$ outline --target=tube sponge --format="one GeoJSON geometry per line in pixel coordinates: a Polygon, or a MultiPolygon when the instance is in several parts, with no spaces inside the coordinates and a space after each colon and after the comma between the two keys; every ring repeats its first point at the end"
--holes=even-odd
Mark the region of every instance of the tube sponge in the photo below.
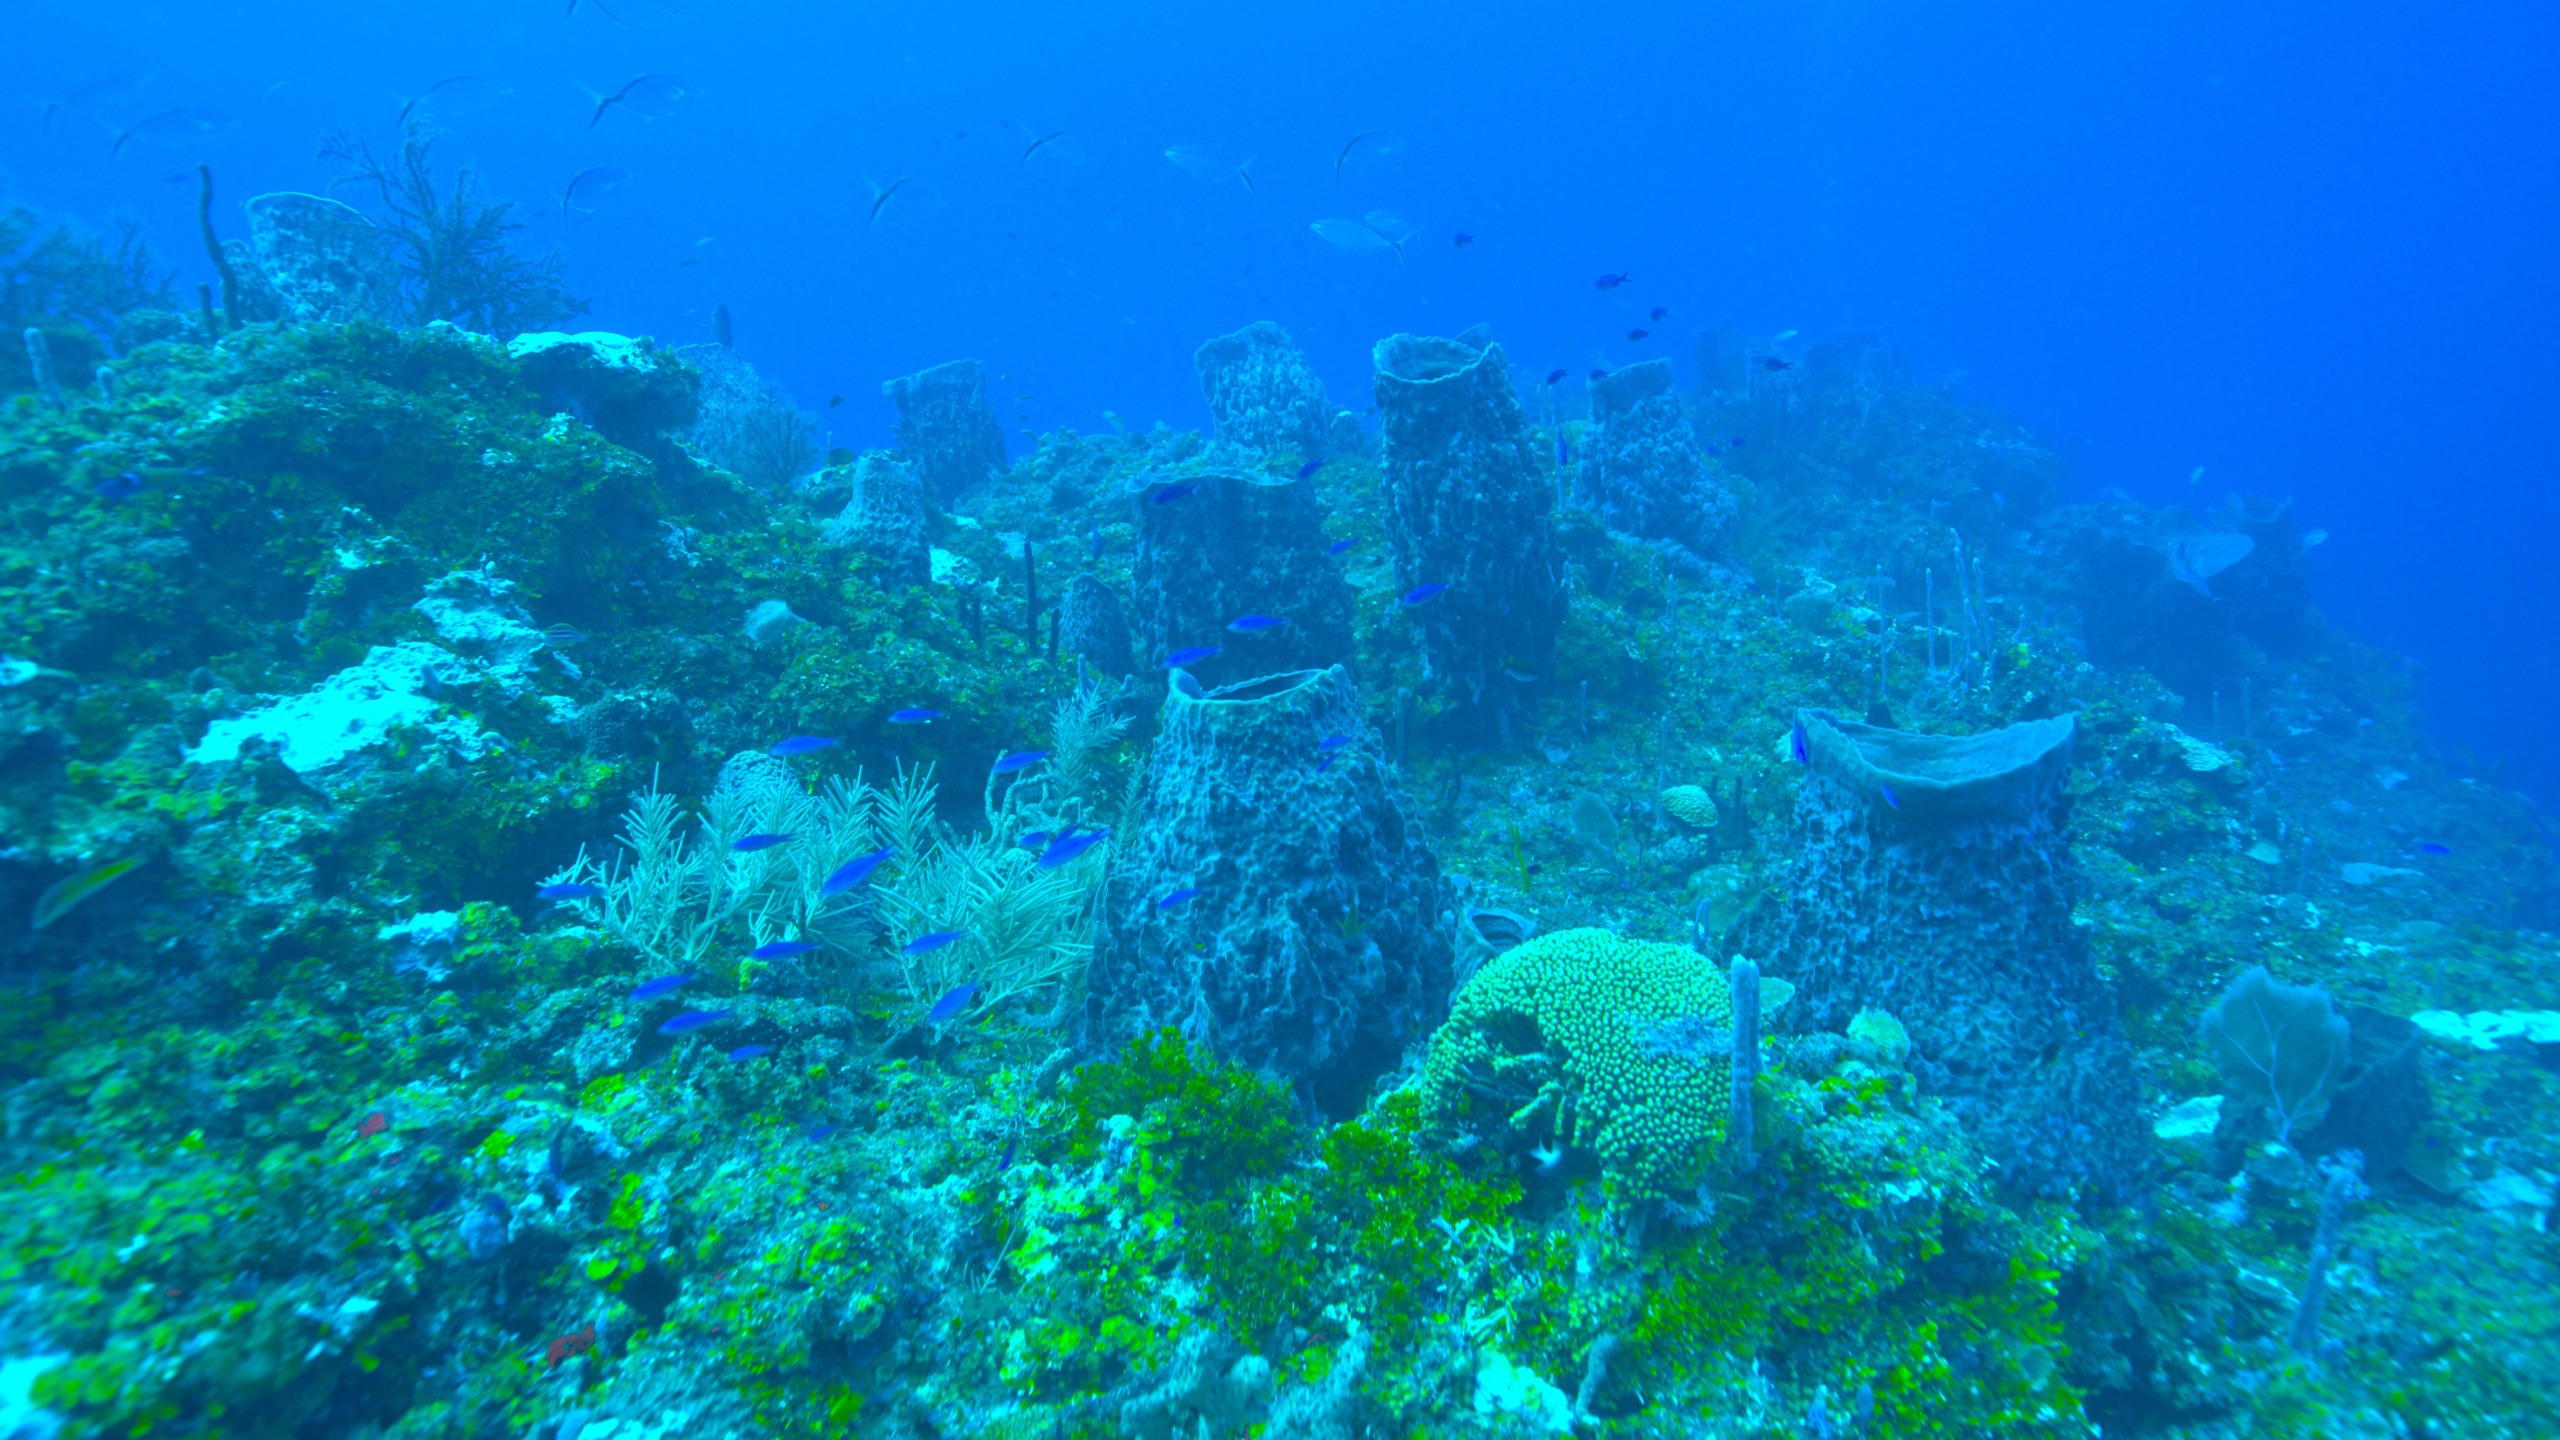
{"type": "Polygon", "coordinates": [[[1733,1013],[1728,982],[1714,961],[1684,946],[1624,938],[1600,928],[1582,928],[1541,935],[1488,961],[1453,998],[1450,1020],[1434,1035],[1423,1078],[1425,1113],[1442,1125],[1473,1130],[1515,1154],[1556,1148],[1596,1156],[1603,1174],[1641,1195],[1668,1195],[1694,1184],[1721,1144],[1728,1108],[1733,1013]]]}

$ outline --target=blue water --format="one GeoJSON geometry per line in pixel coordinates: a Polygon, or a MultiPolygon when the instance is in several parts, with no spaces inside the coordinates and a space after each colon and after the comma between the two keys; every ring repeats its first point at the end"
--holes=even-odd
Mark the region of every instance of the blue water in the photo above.
{"type": "Polygon", "coordinates": [[[132,212],[194,281],[191,164],[211,160],[227,198],[327,183],[314,141],[341,127],[388,145],[401,98],[451,74],[486,75],[514,92],[489,108],[443,116],[439,151],[525,203],[529,242],[563,252],[601,327],[696,341],[725,301],[743,354],[831,421],[839,444],[881,442],[891,419],[876,382],[963,353],[989,359],[1010,428],[1201,422],[1190,347],[1255,317],[1286,323],[1340,399],[1363,397],[1375,337],[1491,321],[1526,372],[1686,353],[1694,326],[1877,332],[2067,451],[2082,489],[2174,501],[2200,465],[2206,501],[2228,488],[2288,496],[2333,537],[2318,566],[2331,617],[2417,662],[2436,732],[2545,795],[2560,791],[2560,757],[2534,745],[2556,691],[2548,635],[2560,473],[2548,437],[2560,312],[2560,14],[2536,5],[2165,5],[2099,14],[2020,5],[1616,6],[1299,4],[1211,16],[1192,6],[693,5],[460,4],[60,5],[14,14],[0,92],[51,97],[79,73],[130,71],[148,87],[94,117],[11,110],[0,153],[23,198],[72,213],[132,212]],[[177,149],[137,140],[111,160],[107,128],[177,105],[236,115],[232,134],[177,149]],[[696,91],[656,120],[616,110],[591,128],[585,96],[653,71],[681,74],[696,91]],[[1419,227],[1405,255],[1336,251],[1308,225],[1381,207],[1419,227]],[[570,175],[603,164],[632,175],[568,224],[557,197],[570,175]],[[1255,188],[1192,177],[1164,158],[1178,144],[1251,165],[1255,188]],[[1361,152],[1336,176],[1343,141],[1367,129],[1402,143],[1361,152]],[[871,186],[905,177],[906,195],[867,225],[871,186]],[[1672,312],[1641,345],[1623,337],[1656,304],[1672,312]],[[1028,139],[1063,128],[1062,144],[1022,162],[1028,139]]]}

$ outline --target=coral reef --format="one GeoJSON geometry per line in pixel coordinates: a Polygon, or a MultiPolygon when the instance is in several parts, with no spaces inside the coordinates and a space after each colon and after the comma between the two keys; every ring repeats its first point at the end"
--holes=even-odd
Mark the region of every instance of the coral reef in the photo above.
{"type": "Polygon", "coordinates": [[[1060,598],[1055,622],[1060,652],[1075,656],[1104,676],[1125,676],[1133,674],[1134,661],[1128,623],[1118,596],[1100,577],[1086,570],[1071,577],[1060,598]]]}
{"type": "Polygon", "coordinates": [[[1451,983],[1450,921],[1434,855],[1383,764],[1346,670],[1336,667],[1271,675],[1204,693],[1177,670],[1104,898],[1105,937],[1088,980],[1082,1031],[1087,1047],[1107,1046],[1164,1025],[1179,1026],[1230,1060],[1303,1082],[1327,1111],[1353,1110],[1373,1079],[1437,1021],[1451,983]],[[1328,752],[1323,743],[1338,735],[1351,742],[1328,752]]]}
{"type": "Polygon", "coordinates": [[[1172,486],[1188,487],[1178,500],[1139,504],[1133,575],[1135,639],[1151,663],[1181,650],[1220,644],[1222,653],[1196,663],[1201,675],[1235,677],[1328,666],[1352,659],[1351,594],[1325,552],[1324,514],[1309,480],[1284,475],[1213,471],[1161,479],[1148,488],[1151,497],[1172,486]],[[1284,623],[1246,631],[1230,631],[1248,616],[1284,623]]]}
{"type": "Polygon", "coordinates": [[[1721,555],[1738,517],[1738,503],[1710,472],[1693,429],[1674,390],[1671,362],[1656,358],[1610,371],[1591,383],[1594,425],[1584,438],[1580,470],[1590,498],[1610,526],[1638,536],[1673,540],[1704,559],[1721,555]]]}
{"type": "Polygon", "coordinates": [[[699,410],[686,440],[702,457],[757,484],[774,487],[792,484],[813,468],[821,457],[817,423],[756,372],[752,365],[722,343],[675,346],[673,353],[694,367],[701,377],[699,410]]]}
{"type": "Polygon", "coordinates": [[[1006,468],[1003,429],[986,395],[984,364],[964,358],[884,382],[882,389],[898,408],[897,440],[899,457],[915,469],[938,500],[947,505],[1006,468]]]}
{"type": "Polygon", "coordinates": [[[688,429],[697,418],[700,400],[699,374],[646,337],[632,338],[606,332],[517,334],[506,346],[524,381],[548,402],[567,405],[611,441],[647,454],[664,450],[664,436],[688,429]]]}
{"type": "Polygon", "coordinates": [[[1892,1010],[1911,1032],[1917,1070],[2001,1163],[2001,1180],[2024,1194],[2110,1202],[2133,1191],[2146,1172],[2130,1050],[2115,1018],[2115,1002],[2071,917],[2077,888],[2067,847],[2063,790],[2074,726],[2070,717],[2033,721],[1970,737],[1939,737],[1870,726],[1807,709],[1794,723],[1806,770],[1795,819],[1799,848],[1789,873],[1727,937],[1725,946],[1800,986],[1808,1024],[1835,1028],[1868,1005],[1892,1010]]]}
{"type": "Polygon", "coordinates": [[[1285,330],[1273,322],[1261,321],[1203,343],[1193,355],[1203,393],[1212,413],[1214,442],[1246,459],[1272,458],[1296,465],[1324,459],[1328,452],[1329,413],[1321,383],[1285,330]]]}
{"type": "Polygon", "coordinates": [[[1379,342],[1374,353],[1376,399],[1382,414],[1387,523],[1400,593],[1447,586],[1409,611],[1438,693],[1455,712],[1464,731],[1509,745],[1526,704],[1517,675],[1546,676],[1551,670],[1566,607],[1562,557],[1553,530],[1555,480],[1543,469],[1498,343],[1480,349],[1454,340],[1400,334],[1379,342]]]}
{"type": "Polygon", "coordinates": [[[1426,1115],[1545,1175],[1585,1162],[1636,1199],[1694,1190],[1712,1165],[1725,1127],[1733,1012],[1728,983],[1713,962],[1691,950],[1657,942],[1627,940],[1598,929],[1573,929],[1536,937],[1488,961],[1452,999],[1449,1021],[1433,1038],[1423,1089],[1426,1115]]]}

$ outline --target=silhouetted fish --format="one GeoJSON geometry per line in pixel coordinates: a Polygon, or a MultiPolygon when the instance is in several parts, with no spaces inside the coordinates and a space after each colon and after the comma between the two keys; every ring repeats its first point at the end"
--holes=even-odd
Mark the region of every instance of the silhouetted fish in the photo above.
{"type": "Polygon", "coordinates": [[[1463,248],[1472,244],[1476,238],[1473,234],[1466,232],[1456,232],[1453,237],[1453,246],[1457,248],[1463,248]]]}
{"type": "Polygon", "coordinates": [[[1162,662],[1167,668],[1180,668],[1220,654],[1222,646],[1216,645],[1201,647],[1191,647],[1175,651],[1162,662]]]}
{"type": "Polygon", "coordinates": [[[1792,363],[1779,357],[1772,356],[1763,358],[1761,363],[1763,370],[1774,373],[1787,370],[1792,368],[1792,363]]]}
{"type": "Polygon", "coordinates": [[[1639,342],[1649,338],[1651,332],[1643,328],[1631,328],[1627,333],[1626,338],[1631,342],[1639,342]]]}
{"type": "Polygon", "coordinates": [[[1631,277],[1624,273],[1612,273],[1599,276],[1594,282],[1595,288],[1602,290],[1612,290],[1628,282],[1631,277]]]}
{"type": "Polygon", "coordinates": [[[1300,480],[1307,479],[1321,469],[1324,462],[1320,459],[1311,459],[1304,462],[1296,472],[1296,478],[1300,480]]]}
{"type": "Polygon", "coordinates": [[[1185,482],[1162,485],[1148,495],[1147,503],[1151,505],[1164,505],[1193,495],[1197,490],[1197,484],[1185,482]]]}
{"type": "Polygon", "coordinates": [[[1670,313],[1667,307],[1655,306],[1649,313],[1649,319],[1657,324],[1670,313]]]}
{"type": "Polygon", "coordinates": [[[2434,855],[2450,855],[2452,852],[2449,846],[2434,842],[2420,842],[2416,848],[2423,853],[2434,855]]]}
{"type": "Polygon", "coordinates": [[[1551,386],[1559,383],[1566,378],[1569,372],[1567,368],[1559,368],[1552,371],[1545,377],[1544,384],[1551,386]]]}

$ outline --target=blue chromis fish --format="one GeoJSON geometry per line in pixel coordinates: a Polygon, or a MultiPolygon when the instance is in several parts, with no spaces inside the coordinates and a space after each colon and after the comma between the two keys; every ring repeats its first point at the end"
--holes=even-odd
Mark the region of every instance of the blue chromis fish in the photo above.
{"type": "Polygon", "coordinates": [[[1160,485],[1148,496],[1147,503],[1151,505],[1164,505],[1194,495],[1199,487],[1193,481],[1160,485]]]}
{"type": "Polygon", "coordinates": [[[937,999],[928,1012],[928,1018],[931,1023],[938,1024],[946,1023],[963,1012],[980,988],[978,982],[968,982],[953,988],[937,999]]]}
{"type": "Polygon", "coordinates": [[[1418,586],[1404,594],[1400,600],[1401,604],[1408,607],[1421,605],[1437,597],[1449,588],[1447,583],[1434,582],[1418,586]]]}
{"type": "Polygon", "coordinates": [[[1109,834],[1107,828],[1079,834],[1062,835],[1053,840],[1035,863],[1036,868],[1052,869],[1063,865],[1081,855],[1109,834]]]}
{"type": "Polygon", "coordinates": [[[1217,645],[1191,647],[1175,651],[1166,657],[1163,663],[1167,668],[1181,668],[1215,656],[1220,653],[1221,647],[1217,645]]]}
{"type": "Polygon", "coordinates": [[[1285,618],[1258,614],[1248,614],[1231,621],[1227,628],[1233,632],[1243,634],[1257,633],[1286,626],[1288,622],[1285,618]]]}
{"type": "Polygon", "coordinates": [[[1348,538],[1333,541],[1327,548],[1325,554],[1329,556],[1337,556],[1347,552],[1356,544],[1355,540],[1348,538]]]}
{"type": "Polygon", "coordinates": [[[992,773],[1008,773],[1025,769],[1038,764],[1048,758],[1050,752],[1033,750],[1035,751],[1014,752],[1003,756],[992,766],[992,773]]]}
{"type": "Polygon", "coordinates": [[[776,757],[787,758],[810,754],[834,747],[838,743],[834,738],[804,735],[790,737],[772,746],[768,753],[776,757]]]}
{"type": "Polygon", "coordinates": [[[757,947],[750,952],[752,958],[764,960],[783,958],[809,953],[820,948],[819,942],[804,940],[773,941],[757,947]]]}
{"type": "Polygon", "coordinates": [[[894,712],[887,718],[890,724],[926,724],[943,717],[946,712],[922,707],[909,707],[894,712]]]}
{"type": "Polygon", "coordinates": [[[804,1139],[814,1142],[826,1140],[843,1128],[840,1123],[830,1122],[820,1122],[809,1127],[804,1133],[804,1139]]]}
{"type": "Polygon", "coordinates": [[[1162,912],[1169,912],[1202,893],[1198,887],[1186,887],[1169,894],[1157,902],[1155,908],[1162,912]]]}
{"type": "Polygon", "coordinates": [[[1807,732],[1800,718],[1792,723],[1790,734],[1790,748],[1792,757],[1797,764],[1809,764],[1809,752],[1807,732]]]}
{"type": "Polygon", "coordinates": [[[2441,856],[2452,854],[2450,846],[2435,842],[2420,842],[2416,848],[2422,853],[2441,856]]]}
{"type": "Polygon", "coordinates": [[[933,932],[918,936],[901,947],[901,953],[912,956],[924,954],[943,947],[966,936],[965,930],[964,931],[933,932]]]}
{"type": "Polygon", "coordinates": [[[1599,276],[1594,282],[1594,288],[1605,291],[1612,290],[1628,282],[1631,277],[1625,273],[1610,273],[1599,276]]]}
{"type": "Polygon", "coordinates": [[[750,1044],[738,1047],[728,1052],[726,1058],[734,1062],[744,1062],[772,1054],[774,1051],[772,1046],[759,1044],[750,1044]]]}
{"type": "Polygon", "coordinates": [[[1570,464],[1571,458],[1569,446],[1566,437],[1560,432],[1556,438],[1556,453],[1557,465],[1561,468],[1570,464]]]}
{"type": "Polygon", "coordinates": [[[688,1033],[732,1018],[734,1012],[726,1010],[708,1011],[687,1011],[670,1018],[657,1027],[659,1034],[674,1035],[688,1033]]]}
{"type": "Polygon", "coordinates": [[[1049,839],[1049,832],[1036,831],[1027,833],[1016,842],[1020,847],[1028,849],[1036,853],[1045,849],[1049,839]]]}
{"type": "Polygon", "coordinates": [[[839,867],[827,877],[822,887],[822,894],[830,896],[840,894],[864,883],[878,867],[892,856],[893,849],[885,847],[879,851],[856,858],[839,867]]]}
{"type": "Polygon", "coordinates": [[[1319,751],[1332,751],[1354,743],[1354,737],[1347,734],[1339,734],[1327,737],[1319,743],[1319,751]]]}
{"type": "Polygon", "coordinates": [[[1898,810],[1901,802],[1889,783],[1879,781],[1879,786],[1882,797],[1890,808],[1898,810]]]}
{"type": "Polygon", "coordinates": [[[31,929],[42,930],[89,897],[142,863],[139,857],[116,860],[82,871],[55,883],[40,894],[33,911],[31,929]]]}
{"type": "Polygon", "coordinates": [[[600,886],[581,882],[559,882],[539,886],[535,893],[537,898],[556,901],[598,898],[604,893],[600,886]]]}
{"type": "Polygon", "coordinates": [[[656,998],[698,981],[701,977],[691,974],[679,974],[661,977],[643,982],[630,992],[628,998],[634,1000],[646,1000],[656,998]]]}
{"type": "Polygon", "coordinates": [[[1295,473],[1295,478],[1302,480],[1306,479],[1318,472],[1322,467],[1324,463],[1321,459],[1309,459],[1300,465],[1295,473]]]}
{"type": "Polygon", "coordinates": [[[740,837],[730,845],[731,850],[740,853],[751,853],[774,847],[792,839],[789,833],[759,832],[740,837]]]}

